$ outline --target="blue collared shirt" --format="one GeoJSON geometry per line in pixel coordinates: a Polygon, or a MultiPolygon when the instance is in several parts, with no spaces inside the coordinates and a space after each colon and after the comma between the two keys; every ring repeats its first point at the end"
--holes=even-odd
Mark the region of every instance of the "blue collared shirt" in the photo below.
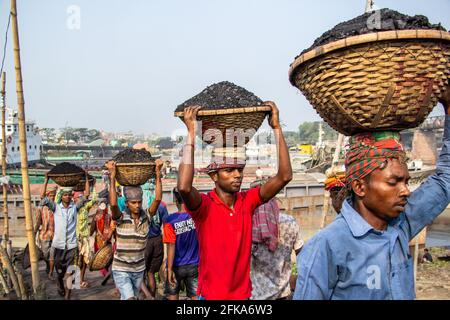
{"type": "Polygon", "coordinates": [[[331,299],[335,300],[344,299],[348,300],[357,299],[371,300],[390,299],[415,299],[413,260],[409,252],[409,241],[436,218],[447,206],[450,202],[450,117],[446,115],[443,146],[437,165],[435,173],[431,176],[416,190],[409,197],[403,213],[398,217],[390,222],[386,230],[382,232],[376,230],[370,225],[353,209],[350,199],[344,201],[341,213],[332,223],[308,241],[297,258],[298,278],[294,295],[294,299],[331,299]]]}
{"type": "Polygon", "coordinates": [[[52,247],[63,250],[69,250],[77,247],[76,227],[77,221],[77,214],[79,209],[83,206],[86,200],[83,196],[77,203],[71,201],[68,207],[66,209],[62,203],[63,202],[55,203],[54,204],[55,209],[54,214],[54,219],[55,227],[54,236],[52,242],[52,247]]]}

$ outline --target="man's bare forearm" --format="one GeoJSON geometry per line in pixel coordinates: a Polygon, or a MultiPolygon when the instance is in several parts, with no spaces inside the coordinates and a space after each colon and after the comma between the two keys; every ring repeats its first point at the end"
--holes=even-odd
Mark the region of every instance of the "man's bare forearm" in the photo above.
{"type": "Polygon", "coordinates": [[[157,212],[157,210],[162,200],[162,188],[161,177],[161,173],[160,169],[156,168],[155,194],[155,198],[148,209],[148,213],[150,216],[154,216],[157,212]]]}
{"type": "Polygon", "coordinates": [[[40,198],[43,199],[45,198],[46,194],[46,192],[48,184],[48,177],[46,177],[45,180],[44,184],[42,188],[40,198]]]}
{"type": "Polygon", "coordinates": [[[110,183],[109,198],[110,206],[112,214],[113,219],[115,220],[119,219],[121,215],[120,211],[118,207],[117,200],[117,194],[115,184],[115,179],[114,177],[110,177],[110,183]]]}
{"type": "Polygon", "coordinates": [[[278,169],[277,176],[282,180],[287,183],[292,180],[292,170],[289,152],[283,133],[281,128],[274,129],[275,138],[277,142],[278,158],[278,169]]]}
{"type": "Polygon", "coordinates": [[[182,156],[182,160],[180,164],[179,170],[178,189],[180,192],[187,193],[191,192],[193,182],[194,174],[194,152],[195,134],[194,130],[190,130],[186,139],[186,143],[183,147],[182,156]]]}

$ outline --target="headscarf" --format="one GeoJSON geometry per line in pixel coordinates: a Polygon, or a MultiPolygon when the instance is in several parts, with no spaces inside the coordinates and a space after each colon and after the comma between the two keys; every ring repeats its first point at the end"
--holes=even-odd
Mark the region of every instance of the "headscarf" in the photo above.
{"type": "Polygon", "coordinates": [[[406,160],[406,155],[400,141],[400,134],[397,132],[385,131],[383,132],[377,132],[363,133],[352,136],[350,140],[350,148],[347,153],[345,161],[346,173],[346,183],[348,187],[351,185],[352,181],[363,178],[384,165],[388,159],[398,159],[402,161],[406,160]]]}
{"type": "Polygon", "coordinates": [[[222,148],[215,148],[212,152],[211,163],[207,166],[206,170],[208,174],[215,172],[221,169],[235,168],[240,169],[244,168],[246,163],[245,147],[226,147],[222,148]]]}
{"type": "Polygon", "coordinates": [[[57,186],[49,186],[46,191],[46,195],[49,195],[51,193],[56,193],[57,189],[57,186]]]}
{"type": "Polygon", "coordinates": [[[341,188],[345,187],[345,181],[346,173],[341,171],[339,172],[330,172],[327,176],[326,180],[324,182],[325,186],[325,190],[329,191],[330,190],[334,188],[341,188]]]}
{"type": "Polygon", "coordinates": [[[73,187],[63,187],[60,189],[62,194],[65,193],[72,193],[74,189],[73,187]]]}
{"type": "Polygon", "coordinates": [[[214,157],[211,162],[207,167],[206,169],[208,174],[215,172],[216,172],[221,169],[235,168],[240,169],[245,167],[245,160],[234,158],[228,158],[214,157]]]}
{"type": "Polygon", "coordinates": [[[84,192],[76,191],[78,192],[74,192],[73,197],[73,199],[77,200],[80,196],[84,196],[84,192]]]}
{"type": "Polygon", "coordinates": [[[143,192],[140,186],[125,186],[124,188],[124,192],[125,200],[128,201],[138,200],[142,200],[143,192]]]}

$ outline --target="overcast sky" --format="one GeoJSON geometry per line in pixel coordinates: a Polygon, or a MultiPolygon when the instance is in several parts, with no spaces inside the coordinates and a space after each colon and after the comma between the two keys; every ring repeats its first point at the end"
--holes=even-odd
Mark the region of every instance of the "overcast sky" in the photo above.
{"type": "MultiPolygon", "coordinates": [[[[181,121],[173,116],[175,107],[213,83],[226,80],[244,87],[265,100],[273,100],[278,104],[282,120],[289,130],[296,130],[302,121],[314,121],[320,119],[301,93],[288,82],[289,65],[304,48],[309,47],[316,38],[338,23],[356,17],[364,12],[366,0],[318,0],[314,1],[292,0],[110,0],[18,0],[18,13],[27,119],[34,119],[40,127],[87,127],[119,132],[131,130],[136,133],[150,133],[171,134],[174,130],[183,128],[181,121]]],[[[428,16],[432,23],[441,22],[445,28],[450,29],[450,0],[375,0],[378,8],[388,7],[410,15],[421,14],[428,16]]],[[[7,105],[16,107],[15,82],[11,31],[10,29],[5,64],[7,75],[7,105]]],[[[0,52],[1,58],[9,11],[9,0],[0,0],[0,52]]]]}

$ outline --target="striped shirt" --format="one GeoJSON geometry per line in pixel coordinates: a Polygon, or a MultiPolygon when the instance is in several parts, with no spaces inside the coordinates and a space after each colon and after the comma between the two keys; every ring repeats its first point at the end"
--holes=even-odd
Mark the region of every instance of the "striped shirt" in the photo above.
{"type": "Polygon", "coordinates": [[[132,218],[128,208],[122,213],[122,217],[117,220],[116,235],[116,248],[112,268],[113,271],[131,272],[140,272],[145,270],[145,257],[144,259],[148,231],[149,229],[149,220],[147,215],[142,208],[138,225],[136,225],[134,219],[132,218]]]}

